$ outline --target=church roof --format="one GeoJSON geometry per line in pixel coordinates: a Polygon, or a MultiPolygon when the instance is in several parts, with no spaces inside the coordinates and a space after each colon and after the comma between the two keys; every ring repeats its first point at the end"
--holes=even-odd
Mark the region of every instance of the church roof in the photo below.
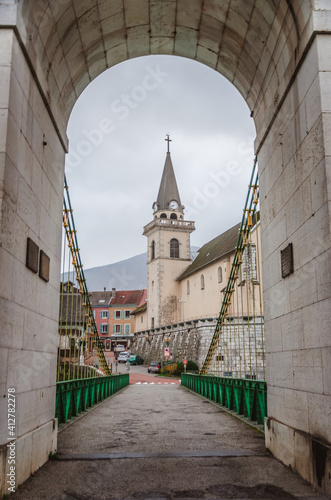
{"type": "Polygon", "coordinates": [[[157,198],[157,204],[159,210],[165,210],[169,208],[169,202],[173,200],[177,201],[180,207],[181,206],[181,202],[177,184],[173,167],[170,154],[171,153],[167,152],[166,159],[164,167],[160,186],[157,198]]]}
{"type": "Polygon", "coordinates": [[[177,279],[178,282],[213,262],[223,257],[231,252],[234,252],[236,246],[240,224],[240,222],[231,228],[202,246],[199,250],[196,259],[192,263],[177,279]]]}

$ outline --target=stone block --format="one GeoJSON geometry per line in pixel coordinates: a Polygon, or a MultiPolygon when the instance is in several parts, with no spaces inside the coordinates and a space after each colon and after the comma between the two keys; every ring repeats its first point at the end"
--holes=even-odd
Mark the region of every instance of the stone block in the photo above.
{"type": "Polygon", "coordinates": [[[330,344],[330,321],[331,299],[328,298],[324,300],[314,303],[303,309],[304,343],[306,348],[328,347],[330,344]]]}
{"type": "Polygon", "coordinates": [[[29,349],[33,351],[38,351],[53,354],[57,354],[58,340],[58,321],[40,315],[33,311],[26,309],[24,316],[24,328],[23,349],[29,349]]]}
{"type": "Polygon", "coordinates": [[[7,387],[7,377],[8,357],[8,352],[9,352],[7,348],[1,347],[0,352],[0,393],[3,397],[6,393],[7,387]]]}
{"type": "Polygon", "coordinates": [[[323,349],[322,352],[322,359],[323,379],[323,394],[324,394],[330,397],[331,395],[331,346],[328,347],[323,349]]]}
{"type": "Polygon", "coordinates": [[[309,420],[307,408],[308,396],[309,393],[303,391],[297,390],[292,389],[293,384],[292,382],[291,387],[284,389],[284,418],[283,422],[295,429],[301,430],[308,433],[309,424],[308,422],[309,420]]]}
{"type": "Polygon", "coordinates": [[[322,97],[321,90],[321,84],[320,80],[321,74],[318,74],[312,83],[310,87],[307,92],[305,100],[306,111],[307,123],[307,131],[309,132],[321,114],[321,101],[322,97]]]}
{"type": "Polygon", "coordinates": [[[36,298],[38,276],[33,272],[27,268],[24,264],[15,259],[12,274],[12,300],[18,304],[24,307],[30,308],[35,311],[36,306],[37,296],[36,298]]]}
{"type": "Polygon", "coordinates": [[[311,199],[311,187],[310,180],[306,179],[297,190],[289,200],[286,205],[286,217],[287,233],[287,237],[290,238],[297,229],[301,226],[310,218],[312,214],[311,199]]]}
{"type": "MultiPolygon", "coordinates": [[[[268,353],[266,359],[267,382],[274,386],[285,388],[289,388],[293,387],[293,369],[292,352],[288,351],[289,352],[284,352],[268,353]]],[[[267,329],[266,331],[266,338],[267,336],[267,329]]]]}
{"type": "Polygon", "coordinates": [[[32,449],[33,433],[29,433],[19,438],[16,442],[16,453],[17,461],[16,476],[17,486],[25,481],[30,476],[32,472],[31,467],[32,453],[32,449]]]}
{"type": "Polygon", "coordinates": [[[198,38],[198,33],[196,30],[185,27],[178,26],[177,28],[175,42],[175,53],[176,55],[180,54],[185,57],[192,58],[196,57],[195,56],[198,38]]]}
{"type": "Polygon", "coordinates": [[[316,262],[314,261],[309,262],[298,269],[295,268],[294,273],[287,278],[285,278],[288,282],[290,301],[291,310],[299,309],[318,301],[317,284],[315,278],[314,280],[316,262]]]}
{"type": "Polygon", "coordinates": [[[133,0],[124,0],[124,8],[126,20],[126,24],[127,28],[142,25],[149,25],[149,0],[143,0],[138,3],[133,0]]]}
{"type": "Polygon", "coordinates": [[[10,66],[12,58],[12,50],[14,35],[13,31],[8,29],[2,29],[0,32],[0,66],[10,66]]]}
{"type": "MultiPolygon", "coordinates": [[[[18,184],[19,174],[16,168],[7,156],[6,161],[4,179],[4,190],[6,197],[6,201],[10,207],[16,208],[17,199],[18,195],[18,184]]],[[[11,232],[13,229],[13,225],[7,225],[3,222],[3,230],[4,234],[9,229],[11,232]]]]}
{"type": "Polygon", "coordinates": [[[49,456],[50,452],[55,453],[57,448],[57,421],[53,419],[35,431],[32,436],[32,450],[31,473],[33,473],[39,469],[42,465],[48,461],[49,456]]]}
{"type": "Polygon", "coordinates": [[[316,277],[316,281],[317,293],[318,300],[323,300],[331,297],[331,269],[330,265],[331,253],[331,249],[328,249],[323,253],[318,256],[315,260],[316,277]]]}
{"type": "Polygon", "coordinates": [[[55,411],[55,396],[56,388],[54,383],[54,387],[45,387],[20,394],[18,398],[17,417],[17,433],[19,437],[53,420],[55,411]]]}
{"type": "Polygon", "coordinates": [[[294,386],[294,388],[303,391],[320,393],[323,389],[323,379],[322,375],[323,371],[322,362],[322,349],[308,349],[293,351],[294,386]]]}
{"type": "Polygon", "coordinates": [[[5,152],[6,150],[7,135],[8,121],[8,110],[6,109],[0,109],[0,152],[5,152]]]}
{"type": "Polygon", "coordinates": [[[317,437],[321,440],[330,444],[331,428],[331,401],[329,395],[320,394],[308,393],[307,398],[307,403],[309,423],[309,433],[313,436],[317,437]]]}
{"type": "Polygon", "coordinates": [[[31,229],[34,233],[39,235],[40,231],[40,208],[39,201],[35,194],[22,176],[19,180],[18,193],[18,202],[17,213],[21,218],[31,229]]]}
{"type": "MultiPolygon", "coordinates": [[[[264,306],[265,316],[267,320],[283,316],[291,311],[290,302],[290,291],[288,285],[284,284],[284,280],[283,280],[276,283],[266,290],[264,290],[264,296],[263,300],[264,306]]],[[[280,267],[280,256],[278,266],[280,267]]]]}
{"type": "Polygon", "coordinates": [[[315,79],[318,73],[321,69],[318,63],[319,44],[315,39],[306,56],[302,66],[300,69],[295,81],[293,89],[296,95],[296,101],[299,106],[301,104],[308,91],[315,79]]]}
{"type": "MultiPolygon", "coordinates": [[[[26,264],[26,254],[28,231],[28,227],[15,212],[8,203],[3,203],[2,226],[2,245],[4,250],[5,250],[24,265],[26,264]]],[[[13,173],[17,169],[12,169],[13,173]]]]}
{"type": "Polygon", "coordinates": [[[0,297],[10,300],[12,296],[13,274],[14,272],[15,260],[13,256],[3,248],[0,247],[0,297]]]}
{"type": "Polygon", "coordinates": [[[265,434],[265,443],[267,448],[282,462],[287,466],[294,467],[295,461],[293,452],[295,441],[295,434],[294,430],[287,426],[281,423],[269,418],[266,419],[265,434]]]}
{"type": "MultiPolygon", "coordinates": [[[[329,56],[331,48],[331,41],[329,36],[317,35],[314,43],[312,44],[317,46],[316,53],[317,56],[314,64],[318,64],[318,69],[322,72],[326,71],[330,71],[330,61],[329,56]]],[[[311,52],[311,48],[310,50],[309,52],[311,52]]]]}
{"type": "Polygon", "coordinates": [[[282,339],[282,343],[284,351],[294,351],[304,348],[304,333],[303,316],[301,310],[297,310],[290,313],[285,316],[283,316],[279,319],[281,325],[280,327],[282,339]]]}
{"type": "Polygon", "coordinates": [[[2,90],[1,88],[0,103],[0,109],[7,109],[8,107],[9,98],[10,86],[10,80],[11,70],[9,66],[4,66],[0,65],[0,78],[1,84],[2,90]]]}
{"type": "Polygon", "coordinates": [[[197,57],[199,61],[213,68],[215,68],[217,64],[218,57],[216,53],[200,45],[198,45],[197,52],[197,57]]]}

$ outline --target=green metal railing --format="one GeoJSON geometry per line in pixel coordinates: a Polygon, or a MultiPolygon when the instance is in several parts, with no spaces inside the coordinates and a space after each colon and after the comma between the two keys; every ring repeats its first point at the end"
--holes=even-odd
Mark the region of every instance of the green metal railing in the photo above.
{"type": "Polygon", "coordinates": [[[64,423],[68,420],[119,391],[129,385],[129,374],[116,375],[90,378],[60,382],[56,384],[56,414],[59,424],[64,423]]]}
{"type": "Polygon", "coordinates": [[[262,425],[264,424],[264,420],[267,415],[267,389],[266,382],[257,380],[239,379],[224,377],[206,376],[191,374],[185,374],[183,373],[181,377],[182,386],[235,412],[239,415],[242,415],[252,421],[262,425]]]}

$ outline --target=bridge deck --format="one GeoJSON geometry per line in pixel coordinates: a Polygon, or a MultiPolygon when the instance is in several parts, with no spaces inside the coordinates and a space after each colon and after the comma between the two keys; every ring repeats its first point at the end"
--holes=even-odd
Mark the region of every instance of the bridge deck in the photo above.
{"type": "Polygon", "coordinates": [[[58,446],[59,460],[51,460],[20,488],[11,498],[16,499],[79,500],[124,499],[167,499],[274,498],[293,499],[328,498],[320,495],[266,452],[262,435],[209,402],[187,391],[179,385],[132,385],[105,401],[93,410],[60,432],[58,446]]]}

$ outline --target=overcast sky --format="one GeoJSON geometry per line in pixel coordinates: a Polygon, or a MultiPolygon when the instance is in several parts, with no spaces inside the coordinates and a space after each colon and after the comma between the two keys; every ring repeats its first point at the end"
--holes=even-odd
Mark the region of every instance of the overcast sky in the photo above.
{"type": "Polygon", "coordinates": [[[66,164],[66,172],[84,269],[116,262],[146,251],[147,239],[142,235],[143,227],[152,220],[152,205],[157,196],[166,155],[166,133],[171,139],[170,150],[182,203],[185,207],[185,219],[196,221],[196,231],[191,234],[191,245],[201,246],[241,220],[250,175],[253,164],[255,129],[248,107],[235,87],[214,70],[192,60],[171,56],[148,56],[124,62],[105,72],[93,81],[80,96],[72,112],[68,126],[69,148],[66,164]]]}

